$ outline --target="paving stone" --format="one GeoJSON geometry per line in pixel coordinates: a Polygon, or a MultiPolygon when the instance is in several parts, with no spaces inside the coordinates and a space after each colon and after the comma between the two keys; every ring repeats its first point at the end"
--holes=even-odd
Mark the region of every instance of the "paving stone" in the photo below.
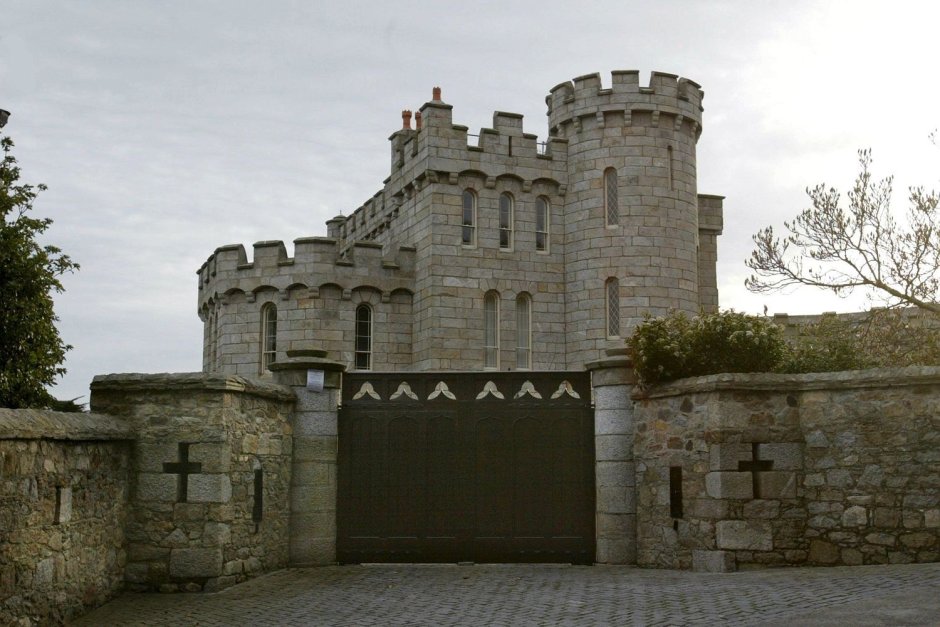
{"type": "Polygon", "coordinates": [[[933,625],[940,614],[940,563],[903,565],[772,569],[722,574],[612,566],[523,565],[382,565],[297,568],[271,573],[216,593],[186,594],[129,593],[73,622],[74,627],[204,625],[318,626],[491,625],[686,625],[707,626],[775,625],[933,625]]]}

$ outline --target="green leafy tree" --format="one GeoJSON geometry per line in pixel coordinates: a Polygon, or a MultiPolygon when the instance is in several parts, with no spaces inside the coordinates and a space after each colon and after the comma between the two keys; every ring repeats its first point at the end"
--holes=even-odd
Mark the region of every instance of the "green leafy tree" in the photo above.
{"type": "Polygon", "coordinates": [[[35,218],[28,215],[38,194],[47,188],[41,184],[35,186],[19,182],[20,170],[12,153],[13,143],[7,136],[0,139],[4,158],[0,167],[0,408],[50,407],[56,402],[45,388],[66,372],[61,365],[70,346],[63,343],[55,325],[58,319],[53,310],[52,292],[62,292],[63,288],[58,277],[79,267],[56,246],[38,244],[37,239],[52,223],[51,219],[35,218]]]}
{"type": "Polygon", "coordinates": [[[896,221],[891,212],[892,177],[874,182],[870,171],[871,152],[863,149],[859,154],[860,172],[844,207],[838,190],[820,185],[807,190],[812,206],[784,225],[790,234],[783,238],[776,237],[772,227],[765,228],[753,237],[756,247],[746,264],[755,272],[745,284],[753,292],[771,292],[793,285],[807,285],[831,290],[838,294],[848,293],[857,288],[864,289],[883,298],[889,307],[915,306],[933,314],[940,314],[940,195],[917,187],[910,189],[910,205],[905,221],[896,221]]]}

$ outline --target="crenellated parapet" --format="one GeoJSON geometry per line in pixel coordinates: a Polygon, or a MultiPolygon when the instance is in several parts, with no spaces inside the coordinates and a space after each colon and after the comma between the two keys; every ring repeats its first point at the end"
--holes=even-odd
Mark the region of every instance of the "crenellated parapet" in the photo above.
{"type": "Polygon", "coordinates": [[[717,243],[723,227],[722,197],[698,194],[696,146],[702,129],[702,91],[698,84],[672,74],[653,72],[647,86],[641,86],[638,71],[619,71],[605,88],[599,74],[588,74],[554,86],[547,98],[549,125],[547,139],[527,132],[522,114],[496,110],[489,125],[476,131],[454,121],[453,108],[435,87],[430,101],[402,112],[400,124],[389,137],[390,163],[387,179],[361,205],[326,221],[326,236],[295,239],[293,255],[282,241],[260,241],[248,252],[241,244],[217,248],[199,270],[198,312],[204,322],[204,370],[262,375],[288,351],[315,346],[351,369],[480,369],[579,367],[621,343],[645,316],[677,311],[717,310],[717,243]]]}
{"type": "Polygon", "coordinates": [[[391,231],[407,240],[407,234],[401,231],[409,226],[397,226],[402,207],[407,205],[430,185],[458,185],[461,176],[471,174],[481,180],[481,187],[493,188],[500,177],[510,176],[519,180],[523,191],[531,190],[536,182],[551,185],[553,193],[564,196],[567,184],[567,140],[553,136],[541,143],[536,135],[524,132],[522,114],[497,111],[493,114],[492,128],[481,128],[477,134],[470,134],[468,127],[453,123],[452,106],[441,101],[439,88],[435,88],[432,100],[424,104],[414,115],[408,110],[402,112],[402,127],[389,137],[391,150],[391,171],[382,188],[346,217],[340,216],[329,221],[329,233],[349,245],[355,240],[388,241],[395,238],[391,231]]]}
{"type": "Polygon", "coordinates": [[[698,224],[700,232],[707,231],[719,236],[722,232],[723,228],[723,203],[724,197],[718,195],[698,194],[698,224]]]}
{"type": "Polygon", "coordinates": [[[705,94],[697,83],[673,74],[652,71],[648,88],[639,84],[639,72],[635,70],[612,72],[612,79],[610,88],[603,88],[599,74],[594,72],[554,86],[547,98],[550,135],[566,136],[562,129],[566,125],[573,125],[572,132],[579,132],[583,118],[591,116],[603,125],[606,113],[622,113],[625,127],[635,123],[634,116],[644,115],[643,123],[653,126],[689,132],[697,140],[702,128],[702,101],[705,94]]]}
{"type": "Polygon", "coordinates": [[[211,304],[224,303],[227,297],[235,293],[244,294],[249,303],[260,290],[277,290],[281,300],[288,300],[292,294],[308,298],[316,298],[322,285],[338,286],[345,293],[360,287],[367,287],[381,292],[384,301],[396,290],[413,291],[415,248],[402,246],[384,255],[382,245],[371,242],[356,242],[342,251],[338,239],[321,237],[307,237],[294,240],[294,256],[289,258],[284,242],[277,240],[256,242],[253,246],[253,255],[250,261],[245,248],[241,243],[218,247],[197,272],[199,285],[198,309],[201,313],[211,304]]]}

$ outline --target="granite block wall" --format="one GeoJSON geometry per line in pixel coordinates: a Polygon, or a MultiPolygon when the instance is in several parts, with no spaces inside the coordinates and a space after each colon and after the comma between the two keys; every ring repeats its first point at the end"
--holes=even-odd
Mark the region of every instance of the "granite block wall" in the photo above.
{"type": "Polygon", "coordinates": [[[685,380],[647,390],[635,397],[638,519],[638,563],[643,566],[724,570],[772,565],[846,565],[937,561],[940,557],[940,368],[918,367],[801,375],[718,375],[685,380]]]}
{"type": "Polygon", "coordinates": [[[257,241],[250,261],[243,245],[218,247],[199,270],[198,311],[204,323],[204,371],[254,376],[262,373],[260,308],[268,302],[278,305],[277,356],[313,343],[353,370],[355,305],[366,302],[374,309],[371,370],[452,370],[578,369],[620,345],[646,314],[717,309],[717,240],[723,225],[722,198],[698,194],[696,145],[702,130],[702,90],[694,81],[655,71],[643,86],[637,71],[616,71],[602,81],[600,74],[589,74],[555,85],[547,98],[549,134],[543,142],[523,129],[523,115],[495,111],[492,126],[473,134],[453,120],[453,107],[441,100],[440,89],[414,114],[404,111],[403,125],[391,135],[391,169],[381,188],[356,209],[327,221],[328,236],[295,239],[292,257],[282,241],[257,241]],[[497,365],[485,363],[484,295],[491,290],[499,295],[496,345],[497,365]],[[464,225],[463,193],[468,190],[476,200],[470,224],[464,225]],[[529,324],[518,324],[516,300],[530,299],[529,324]],[[547,203],[547,214],[539,225],[539,202],[547,203]],[[503,216],[502,195],[511,199],[511,209],[503,216]],[[618,174],[607,191],[605,171],[618,174]],[[618,291],[607,291],[610,279],[619,281],[618,291]],[[475,235],[466,242],[462,236],[466,225],[475,235]],[[531,338],[519,334],[528,326],[531,338]]]}
{"type": "Polygon", "coordinates": [[[288,565],[289,504],[292,440],[289,418],[295,395],[286,387],[236,377],[196,373],[167,375],[109,375],[96,377],[92,384],[91,404],[94,409],[127,419],[136,434],[132,459],[130,512],[126,532],[128,545],[125,577],[129,588],[171,591],[217,590],[259,574],[288,565]]]}
{"type": "Polygon", "coordinates": [[[109,600],[121,589],[126,558],[124,529],[128,513],[128,476],[131,452],[131,432],[126,422],[113,417],[96,414],[0,409],[0,624],[35,625],[59,624],[109,600]]]}

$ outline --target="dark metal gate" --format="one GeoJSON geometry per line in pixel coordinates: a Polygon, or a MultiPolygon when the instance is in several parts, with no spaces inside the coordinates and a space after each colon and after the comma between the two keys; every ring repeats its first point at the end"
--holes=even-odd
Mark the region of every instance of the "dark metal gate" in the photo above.
{"type": "Polygon", "coordinates": [[[581,372],[547,372],[485,373],[354,373],[344,375],[342,405],[339,415],[337,550],[339,562],[549,562],[592,563],[594,558],[594,439],[589,374],[581,372]]]}

